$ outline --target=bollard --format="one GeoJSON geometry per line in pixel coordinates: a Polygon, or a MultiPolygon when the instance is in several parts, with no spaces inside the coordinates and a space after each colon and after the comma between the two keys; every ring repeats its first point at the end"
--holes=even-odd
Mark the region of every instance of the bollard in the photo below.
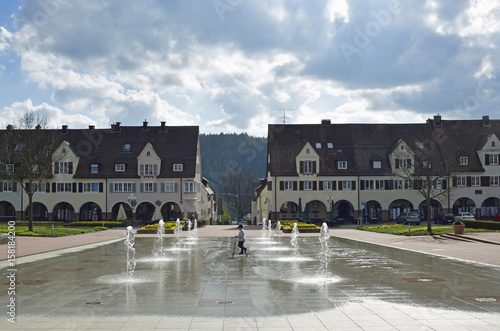
{"type": "Polygon", "coordinates": [[[54,224],[52,224],[52,237],[54,237],[55,236],[54,231],[54,224]]]}
{"type": "Polygon", "coordinates": [[[409,236],[411,236],[411,223],[407,224],[409,225],[409,236]]]}

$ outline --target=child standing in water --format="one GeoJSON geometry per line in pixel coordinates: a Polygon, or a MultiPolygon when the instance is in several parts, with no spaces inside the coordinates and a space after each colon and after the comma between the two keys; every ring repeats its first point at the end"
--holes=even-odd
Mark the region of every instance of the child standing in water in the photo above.
{"type": "Polygon", "coordinates": [[[238,235],[236,236],[238,239],[238,246],[241,250],[239,254],[242,255],[244,254],[249,255],[245,252],[247,252],[247,248],[244,247],[245,237],[245,231],[243,230],[243,226],[241,223],[238,227],[239,231],[238,235]]]}

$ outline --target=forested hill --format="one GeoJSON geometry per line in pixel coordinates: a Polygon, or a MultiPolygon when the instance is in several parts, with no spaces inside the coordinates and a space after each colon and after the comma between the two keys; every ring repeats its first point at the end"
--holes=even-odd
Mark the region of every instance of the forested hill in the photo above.
{"type": "Polygon", "coordinates": [[[203,176],[210,181],[210,187],[216,191],[222,192],[222,178],[232,169],[239,167],[253,173],[257,179],[265,177],[266,173],[267,145],[267,138],[259,137],[252,137],[245,133],[235,134],[200,134],[201,155],[203,176]]]}

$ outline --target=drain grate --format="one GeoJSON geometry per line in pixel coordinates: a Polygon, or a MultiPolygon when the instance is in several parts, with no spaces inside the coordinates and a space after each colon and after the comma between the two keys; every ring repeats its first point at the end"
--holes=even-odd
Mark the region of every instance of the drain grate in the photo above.
{"type": "Polygon", "coordinates": [[[229,280],[224,280],[220,282],[222,283],[220,284],[228,284],[235,283],[233,281],[229,280]]]}
{"type": "Polygon", "coordinates": [[[217,304],[221,304],[225,305],[234,304],[234,302],[232,301],[226,300],[222,300],[220,301],[216,301],[217,304]]]}
{"type": "Polygon", "coordinates": [[[90,302],[85,302],[86,305],[100,305],[103,303],[100,301],[88,301],[90,302]]]}

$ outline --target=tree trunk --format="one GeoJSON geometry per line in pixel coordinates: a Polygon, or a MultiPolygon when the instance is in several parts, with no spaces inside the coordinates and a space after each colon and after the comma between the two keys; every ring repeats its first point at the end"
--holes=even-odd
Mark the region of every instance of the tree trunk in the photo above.
{"type": "MultiPolygon", "coordinates": [[[[28,230],[31,232],[33,232],[33,193],[31,192],[28,192],[28,230]]],[[[29,190],[31,191],[31,189],[29,190]]]]}

